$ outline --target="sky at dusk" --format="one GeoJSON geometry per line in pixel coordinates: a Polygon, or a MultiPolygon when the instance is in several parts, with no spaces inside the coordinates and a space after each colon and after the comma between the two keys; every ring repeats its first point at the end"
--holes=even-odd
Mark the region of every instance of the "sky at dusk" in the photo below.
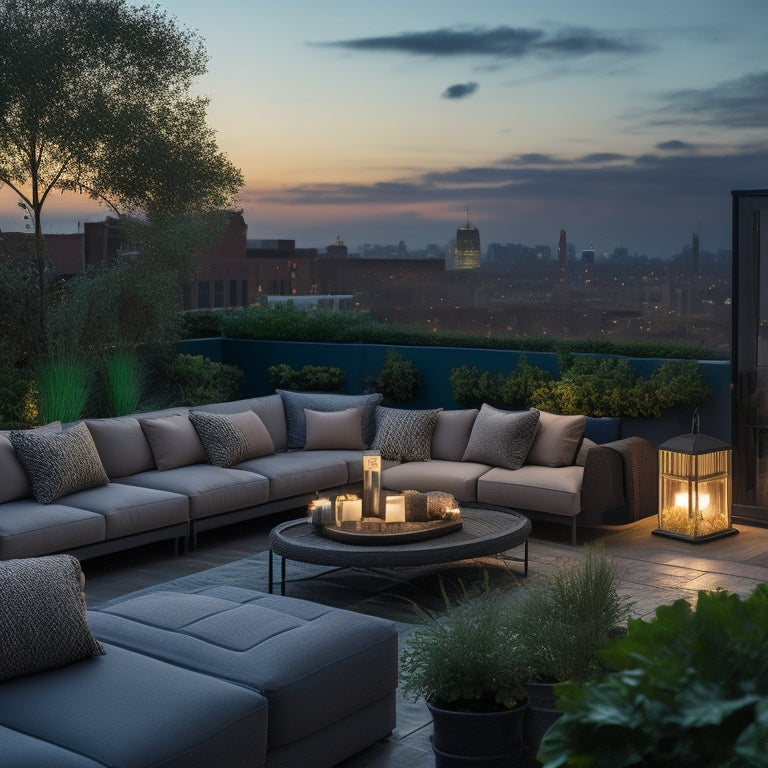
{"type": "MultiPolygon", "coordinates": [[[[250,238],[291,238],[301,247],[324,247],[340,236],[353,251],[360,243],[406,243],[412,251],[429,243],[447,244],[468,216],[480,230],[483,251],[490,242],[556,245],[561,227],[578,250],[591,246],[609,252],[619,245],[652,256],[670,256],[698,234],[703,249],[713,251],[731,246],[731,189],[768,188],[768,3],[763,0],[578,0],[421,0],[374,2],[367,0],[216,0],[167,0],[158,5],[203,38],[210,58],[208,74],[197,82],[196,91],[210,98],[209,117],[221,149],[243,170],[246,183],[239,197],[250,238]]],[[[107,212],[78,196],[56,196],[44,208],[44,232],[77,232],[78,221],[103,219],[107,212]]],[[[0,189],[0,230],[22,230],[25,226],[14,195],[0,189]]]]}

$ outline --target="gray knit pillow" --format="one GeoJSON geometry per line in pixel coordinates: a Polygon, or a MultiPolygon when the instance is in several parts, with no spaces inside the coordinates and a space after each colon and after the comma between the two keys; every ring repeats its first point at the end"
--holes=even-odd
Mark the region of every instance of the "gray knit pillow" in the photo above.
{"type": "Polygon", "coordinates": [[[29,477],[35,499],[40,503],[47,504],[69,494],[92,487],[108,484],[109,479],[104,469],[90,432],[84,423],[80,422],[58,433],[35,430],[11,431],[10,438],[19,459],[29,477]]]}
{"type": "Polygon", "coordinates": [[[78,560],[66,554],[46,557],[0,561],[0,681],[59,667],[94,656],[104,654],[104,649],[92,634],[87,621],[85,601],[81,588],[81,569],[78,560]]]}
{"type": "Polygon", "coordinates": [[[514,470],[520,468],[525,461],[535,436],[539,418],[539,411],[535,409],[518,412],[501,411],[484,403],[474,423],[462,461],[473,462],[514,470]]]}
{"type": "Polygon", "coordinates": [[[382,459],[400,461],[429,461],[431,457],[431,444],[440,409],[430,410],[416,410],[396,409],[379,406],[376,413],[377,431],[372,445],[373,449],[380,451],[382,459]]]}
{"type": "Polygon", "coordinates": [[[189,418],[198,434],[211,464],[216,466],[227,467],[254,458],[275,453],[273,441],[261,419],[252,411],[228,415],[199,411],[189,411],[189,418]]]}

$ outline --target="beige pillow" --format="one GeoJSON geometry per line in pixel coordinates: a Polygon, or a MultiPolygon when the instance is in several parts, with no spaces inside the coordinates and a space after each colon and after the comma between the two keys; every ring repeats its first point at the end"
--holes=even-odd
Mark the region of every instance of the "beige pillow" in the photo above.
{"type": "Polygon", "coordinates": [[[158,470],[165,470],[198,463],[208,463],[207,455],[195,429],[187,414],[183,413],[158,417],[140,418],[139,421],[152,450],[156,465],[158,470]]]}
{"type": "Polygon", "coordinates": [[[304,450],[319,450],[323,449],[336,450],[350,449],[355,450],[363,450],[367,447],[362,438],[362,422],[364,410],[364,406],[339,411],[327,412],[304,409],[306,428],[306,438],[304,450]]]}
{"type": "Polygon", "coordinates": [[[537,433],[526,460],[527,464],[555,467],[569,466],[573,464],[580,443],[584,433],[586,419],[584,415],[559,415],[541,411],[539,418],[539,425],[537,433]]]}

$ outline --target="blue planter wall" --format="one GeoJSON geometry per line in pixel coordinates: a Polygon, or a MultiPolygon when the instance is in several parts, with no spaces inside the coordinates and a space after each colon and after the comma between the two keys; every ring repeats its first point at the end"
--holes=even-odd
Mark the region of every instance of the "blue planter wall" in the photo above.
{"type": "MultiPolygon", "coordinates": [[[[284,363],[296,368],[306,365],[323,365],[340,367],[346,372],[346,391],[352,395],[375,389],[375,379],[381,369],[385,355],[391,347],[386,345],[320,343],[225,339],[220,338],[183,341],[176,344],[178,351],[196,355],[202,354],[216,361],[239,366],[245,373],[244,396],[258,396],[275,392],[268,379],[267,368],[284,363]]],[[[408,347],[395,347],[407,359],[416,363],[423,381],[418,397],[405,405],[410,408],[442,407],[448,409],[460,407],[453,398],[450,377],[451,370],[464,364],[478,369],[508,373],[516,367],[519,357],[524,354],[530,364],[558,374],[557,356],[553,353],[442,347],[408,347]]],[[[726,442],[731,442],[730,362],[726,361],[705,361],[697,363],[712,392],[711,400],[700,407],[701,431],[726,442]]],[[[673,436],[690,431],[693,408],[683,408],[658,420],[635,419],[626,421],[622,428],[622,434],[641,434],[657,444],[673,436]]],[[[660,359],[626,358],[639,375],[647,377],[666,360],[660,359]]]]}

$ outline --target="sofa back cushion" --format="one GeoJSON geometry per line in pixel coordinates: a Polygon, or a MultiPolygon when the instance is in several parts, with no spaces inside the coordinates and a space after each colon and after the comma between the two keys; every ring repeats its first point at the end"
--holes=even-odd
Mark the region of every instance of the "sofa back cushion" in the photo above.
{"type": "Polygon", "coordinates": [[[101,419],[87,419],[85,423],[91,434],[105,470],[110,479],[115,479],[138,473],[155,469],[155,462],[152,450],[137,418],[127,416],[101,419]]]}
{"type": "Polygon", "coordinates": [[[47,557],[16,559],[0,562],[0,648],[0,681],[59,667],[104,653],[103,647],[93,636],[88,625],[79,562],[69,555],[56,555],[47,557]]]}
{"type": "Polygon", "coordinates": [[[524,463],[534,439],[539,419],[539,411],[535,409],[524,411],[502,411],[487,404],[483,404],[473,426],[462,460],[513,470],[521,467],[524,463]]]}
{"type": "Polygon", "coordinates": [[[287,429],[287,449],[302,449],[306,441],[306,430],[305,409],[325,412],[340,411],[356,407],[363,407],[362,429],[363,441],[367,447],[372,444],[376,431],[376,408],[384,397],[379,393],[364,395],[351,395],[317,392],[298,392],[283,390],[276,390],[283,400],[287,429]]]}
{"type": "Polygon", "coordinates": [[[585,423],[585,415],[559,415],[540,410],[539,423],[535,438],[526,460],[526,464],[554,467],[569,466],[573,464],[580,444],[584,435],[585,423]]]}
{"type": "Polygon", "coordinates": [[[82,421],[60,432],[50,432],[43,430],[20,430],[11,432],[10,440],[29,478],[35,500],[40,503],[49,504],[66,495],[97,486],[108,484],[109,479],[104,469],[89,430],[82,421]]]}
{"type": "MultiPolygon", "coordinates": [[[[0,479],[0,503],[33,497],[30,480],[11,443],[10,431],[0,431],[0,479]]],[[[54,432],[61,432],[61,423],[57,421],[38,428],[43,431],[54,432]]]]}
{"type": "Polygon", "coordinates": [[[140,418],[139,422],[153,453],[155,464],[158,470],[166,470],[198,463],[208,463],[208,458],[202,443],[187,413],[164,416],[145,418],[140,418]]]}
{"type": "Polygon", "coordinates": [[[475,409],[467,409],[465,410],[448,410],[440,411],[432,438],[431,457],[438,460],[461,461],[469,439],[473,425],[479,411],[475,409]]]}
{"type": "Polygon", "coordinates": [[[268,431],[259,417],[251,409],[240,413],[230,414],[219,414],[202,411],[190,411],[189,417],[202,443],[209,461],[213,466],[228,467],[255,458],[276,453],[268,431]]]}

